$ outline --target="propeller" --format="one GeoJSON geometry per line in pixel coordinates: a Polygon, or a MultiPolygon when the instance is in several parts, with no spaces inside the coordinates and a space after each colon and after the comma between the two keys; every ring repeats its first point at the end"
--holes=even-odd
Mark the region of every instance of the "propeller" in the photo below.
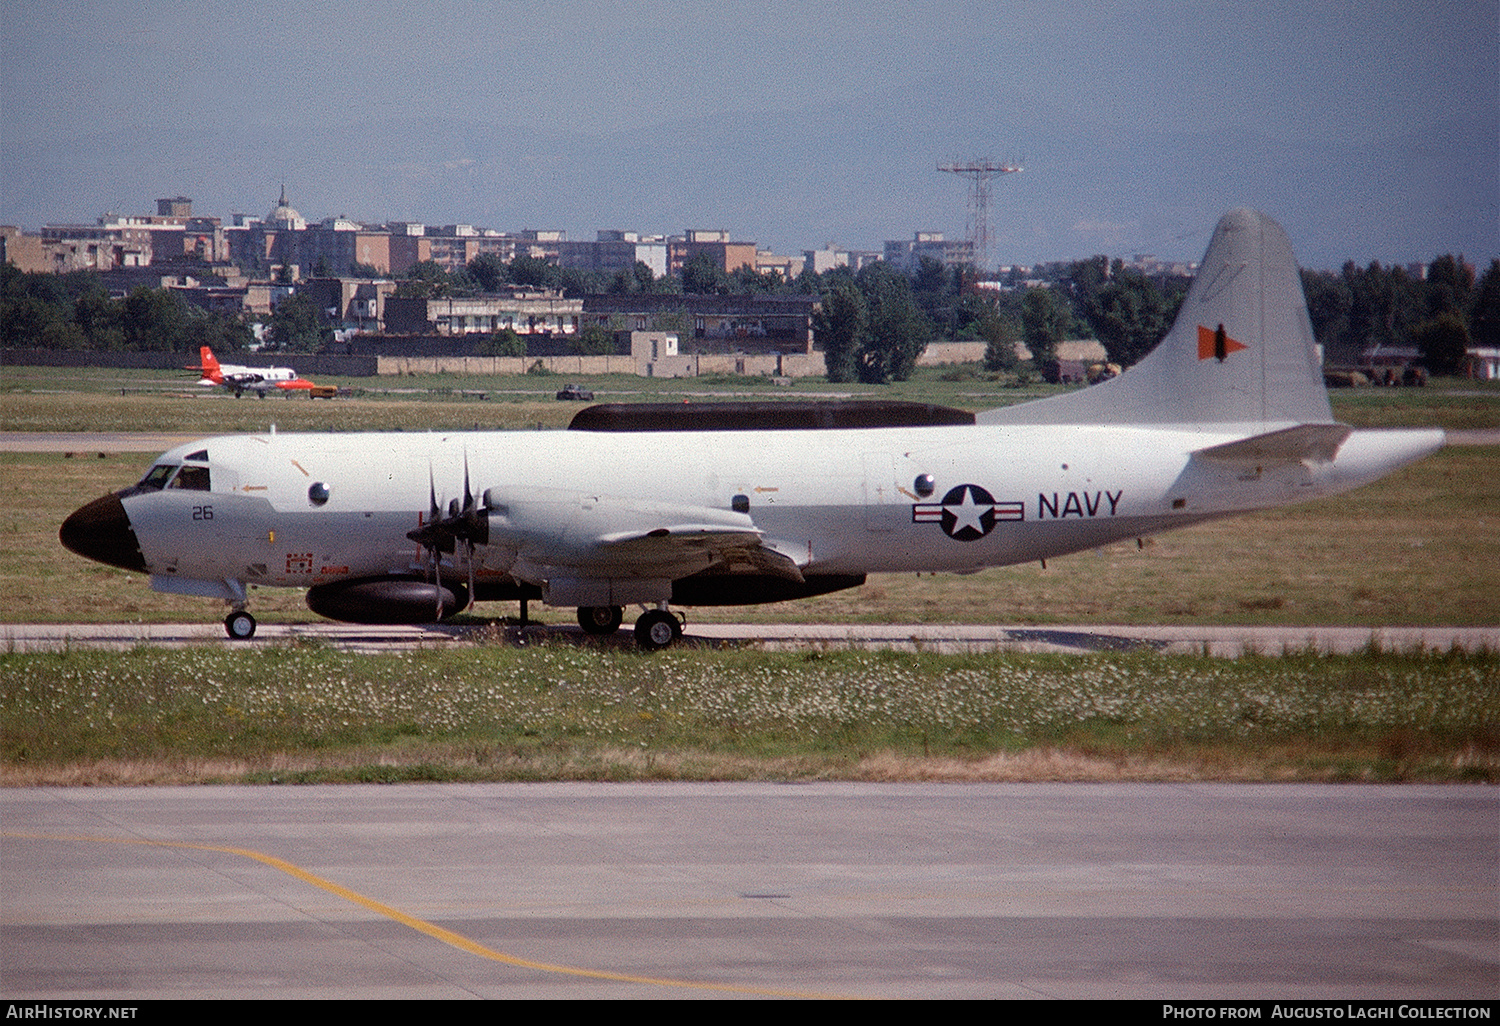
{"type": "Polygon", "coordinates": [[[445,517],[437,499],[431,469],[429,473],[430,506],[427,521],[420,527],[407,533],[407,537],[431,554],[438,611],[441,615],[441,594],[438,577],[440,553],[455,553],[458,542],[463,544],[468,573],[469,605],[474,602],[474,551],[476,545],[488,543],[489,533],[488,509],[478,507],[471,487],[468,460],[465,452],[463,497],[462,503],[457,499],[450,500],[445,517]]]}

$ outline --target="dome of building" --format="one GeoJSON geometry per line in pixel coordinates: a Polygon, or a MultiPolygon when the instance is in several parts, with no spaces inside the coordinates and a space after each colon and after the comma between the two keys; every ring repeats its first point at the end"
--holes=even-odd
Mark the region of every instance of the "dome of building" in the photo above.
{"type": "Polygon", "coordinates": [[[302,230],[306,228],[306,221],[296,209],[289,205],[283,183],[278,204],[267,216],[266,221],[267,225],[286,230],[302,230]]]}

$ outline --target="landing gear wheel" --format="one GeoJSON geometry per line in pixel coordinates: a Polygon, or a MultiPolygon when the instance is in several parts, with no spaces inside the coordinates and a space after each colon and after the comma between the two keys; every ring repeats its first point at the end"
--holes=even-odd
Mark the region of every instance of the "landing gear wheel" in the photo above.
{"type": "Polygon", "coordinates": [[[255,618],[246,611],[240,610],[229,614],[224,621],[224,625],[229,638],[236,640],[248,640],[254,636],[257,625],[255,618]]]}
{"type": "Polygon", "coordinates": [[[634,635],[639,646],[649,651],[659,650],[666,647],[682,635],[682,623],[676,616],[664,610],[657,609],[644,612],[636,622],[634,629],[634,635]]]}
{"type": "Polygon", "coordinates": [[[623,623],[624,608],[617,606],[597,606],[593,607],[577,607],[577,617],[581,628],[590,635],[605,636],[615,633],[623,623]]]}

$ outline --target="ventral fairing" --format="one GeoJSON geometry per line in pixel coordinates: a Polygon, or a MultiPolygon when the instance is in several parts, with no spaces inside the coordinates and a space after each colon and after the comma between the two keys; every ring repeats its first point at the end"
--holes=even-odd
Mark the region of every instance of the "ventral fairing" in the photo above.
{"type": "Polygon", "coordinates": [[[205,439],[167,451],[139,483],[79,508],[61,527],[62,544],[82,556],[149,575],[153,589],[223,600],[230,637],[249,638],[256,628],[246,600],[249,585],[306,588],[308,606],[331,619],[369,623],[423,623],[450,616],[475,600],[530,599],[576,609],[585,631],[616,631],[628,606],[643,606],[634,634],[644,648],[663,648],[682,632],[675,606],[747,604],[795,599],[861,585],[870,572],[969,571],[1053,557],[1230,515],[1331,495],[1372,481],[1443,446],[1441,430],[1355,431],[1331,415],[1291,246],[1281,226],[1261,213],[1241,209],[1222,217],[1177,321],[1159,347],[1120,377],[1080,391],[978,414],[910,404],[753,404],[746,406],[590,407],[564,432],[241,435],[205,439]]]}

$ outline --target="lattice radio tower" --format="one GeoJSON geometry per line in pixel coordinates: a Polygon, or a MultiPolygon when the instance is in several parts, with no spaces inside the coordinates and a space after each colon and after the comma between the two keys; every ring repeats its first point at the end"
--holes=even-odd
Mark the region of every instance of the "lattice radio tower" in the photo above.
{"type": "Polygon", "coordinates": [[[967,235],[977,268],[983,266],[988,262],[990,241],[989,222],[990,183],[999,176],[1024,170],[1019,163],[1001,162],[990,159],[978,159],[962,162],[952,162],[938,165],[938,171],[963,175],[970,180],[967,235]]]}

